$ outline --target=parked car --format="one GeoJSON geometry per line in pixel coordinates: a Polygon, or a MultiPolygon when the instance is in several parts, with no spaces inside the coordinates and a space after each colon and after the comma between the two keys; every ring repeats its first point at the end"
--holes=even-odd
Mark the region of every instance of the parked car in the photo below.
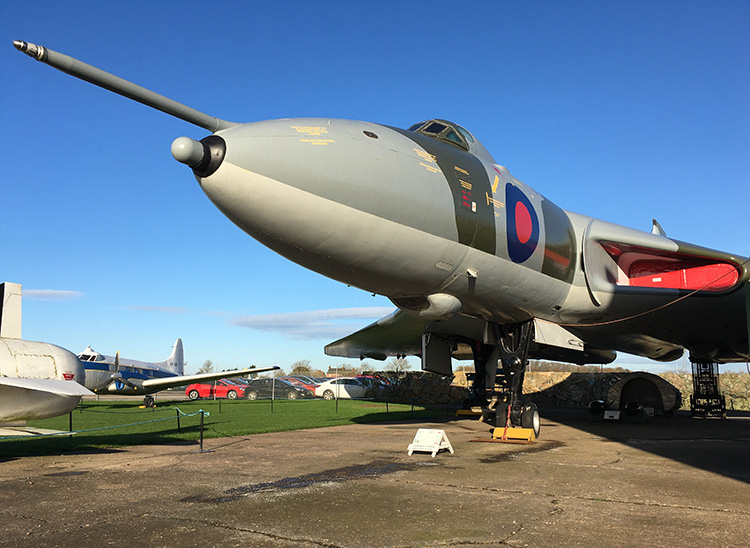
{"type": "Polygon", "coordinates": [[[366,388],[366,389],[373,388],[379,391],[383,390],[389,385],[389,381],[386,379],[378,376],[372,375],[358,375],[356,378],[360,380],[366,388]]]}
{"type": "Polygon", "coordinates": [[[211,397],[234,399],[245,396],[245,387],[241,384],[229,379],[220,379],[214,382],[204,383],[196,383],[188,385],[185,391],[186,395],[192,400],[211,397]]]}
{"type": "Polygon", "coordinates": [[[286,377],[278,377],[278,379],[284,380],[298,387],[303,388],[310,391],[310,392],[314,392],[315,387],[319,384],[313,382],[306,377],[292,376],[286,377]]]}
{"type": "Polygon", "coordinates": [[[264,378],[246,381],[245,397],[249,399],[271,398],[272,394],[275,399],[291,399],[310,398],[314,397],[313,393],[305,388],[299,387],[287,381],[280,378],[274,379],[264,378]]]}
{"type": "Polygon", "coordinates": [[[333,379],[327,380],[316,387],[315,391],[315,395],[323,398],[327,400],[331,400],[335,398],[360,398],[364,397],[366,389],[364,385],[359,379],[350,377],[340,377],[333,379]]]}
{"type": "Polygon", "coordinates": [[[309,384],[311,384],[315,385],[320,384],[321,380],[314,377],[303,375],[293,375],[293,377],[298,379],[309,384]]]}

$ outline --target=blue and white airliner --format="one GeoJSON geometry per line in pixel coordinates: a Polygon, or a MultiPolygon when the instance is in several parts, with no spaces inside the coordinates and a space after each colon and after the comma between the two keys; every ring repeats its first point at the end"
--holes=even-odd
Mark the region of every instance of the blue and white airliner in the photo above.
{"type": "Polygon", "coordinates": [[[184,375],[184,357],[182,340],[178,338],[169,357],[163,362],[153,363],[121,358],[118,351],[113,357],[98,353],[90,345],[78,356],[85,369],[85,387],[98,394],[144,395],[144,406],[151,407],[154,403],[153,393],[168,388],[193,383],[254,374],[279,369],[278,366],[188,375],[184,375]]]}

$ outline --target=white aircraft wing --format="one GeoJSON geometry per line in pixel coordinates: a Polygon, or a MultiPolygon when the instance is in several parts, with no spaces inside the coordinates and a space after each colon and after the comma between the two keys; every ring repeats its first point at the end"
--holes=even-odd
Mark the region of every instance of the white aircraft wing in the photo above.
{"type": "Polygon", "coordinates": [[[0,385],[34,391],[46,392],[62,396],[78,396],[89,395],[94,396],[95,394],[81,385],[74,381],[58,379],[40,379],[30,378],[0,377],[0,385]]]}
{"type": "Polygon", "coordinates": [[[0,377],[0,424],[5,425],[25,424],[27,420],[41,419],[53,417],[69,413],[77,406],[83,395],[95,395],[87,389],[76,382],[58,379],[47,379],[0,377]]]}
{"type": "Polygon", "coordinates": [[[262,368],[255,368],[239,370],[189,375],[175,376],[158,379],[150,379],[143,381],[142,386],[146,390],[154,392],[160,390],[172,387],[180,386],[197,382],[204,382],[227,378],[249,375],[281,369],[277,366],[262,368]]]}

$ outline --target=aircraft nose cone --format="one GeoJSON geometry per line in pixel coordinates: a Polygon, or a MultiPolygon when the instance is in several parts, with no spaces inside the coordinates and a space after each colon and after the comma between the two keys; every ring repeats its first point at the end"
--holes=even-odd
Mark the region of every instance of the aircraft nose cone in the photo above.
{"type": "Polygon", "coordinates": [[[199,142],[187,137],[179,137],[173,141],[171,148],[171,152],[174,158],[179,162],[187,165],[192,168],[200,164],[204,156],[204,150],[203,145],[199,142]]]}
{"type": "Polygon", "coordinates": [[[184,164],[193,169],[194,174],[198,177],[207,177],[214,173],[219,167],[223,161],[226,153],[226,143],[222,137],[216,135],[212,135],[203,139],[199,142],[187,137],[179,137],[171,144],[171,152],[174,158],[179,162],[184,164]]]}

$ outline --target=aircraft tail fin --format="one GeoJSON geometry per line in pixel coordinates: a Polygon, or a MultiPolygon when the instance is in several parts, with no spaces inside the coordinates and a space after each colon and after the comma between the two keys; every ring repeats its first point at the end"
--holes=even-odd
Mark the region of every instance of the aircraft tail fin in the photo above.
{"type": "Polygon", "coordinates": [[[180,337],[176,341],[172,352],[165,362],[164,361],[161,365],[178,375],[184,375],[184,357],[183,344],[180,337]]]}
{"type": "Polygon", "coordinates": [[[21,284],[7,282],[3,282],[0,286],[0,337],[19,339],[21,338],[22,300],[22,288],[21,284]]]}

